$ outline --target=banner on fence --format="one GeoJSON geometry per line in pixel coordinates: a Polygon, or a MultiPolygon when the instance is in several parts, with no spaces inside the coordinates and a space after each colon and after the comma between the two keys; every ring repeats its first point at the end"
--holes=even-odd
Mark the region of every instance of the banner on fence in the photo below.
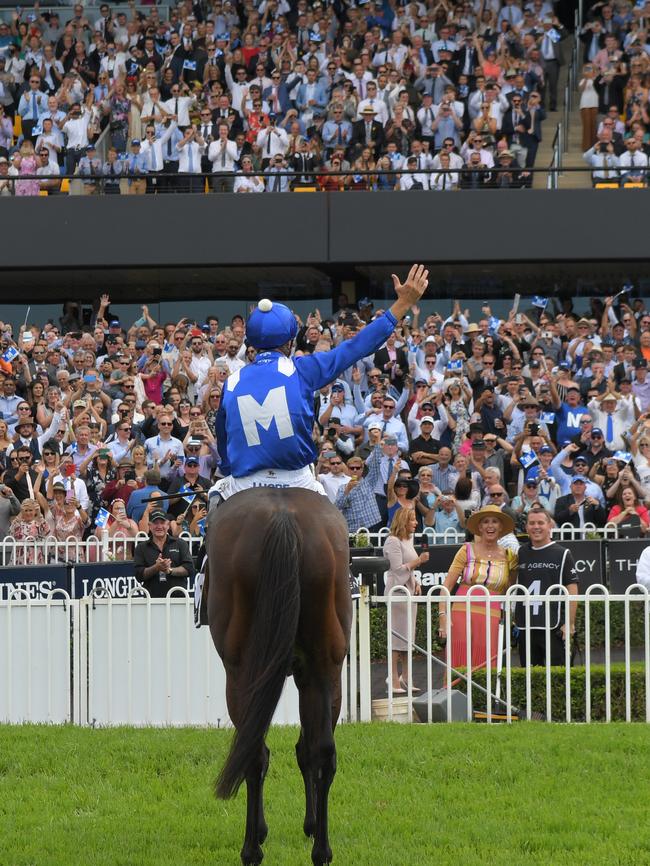
{"type": "MultiPolygon", "coordinates": [[[[114,598],[126,598],[135,590],[142,586],[135,576],[135,563],[130,560],[75,565],[73,575],[73,595],[77,598],[82,598],[94,592],[107,595],[114,598]]],[[[193,579],[192,584],[187,586],[188,592],[193,592],[193,579]]]]}
{"type": "Polygon", "coordinates": [[[0,569],[0,600],[5,601],[14,598],[45,599],[53,590],[62,590],[69,594],[71,589],[71,567],[66,564],[51,564],[47,565],[19,566],[6,566],[0,569]]]}
{"type": "Polygon", "coordinates": [[[624,593],[628,586],[636,583],[636,569],[638,560],[649,541],[639,539],[610,541],[608,545],[609,569],[609,582],[610,590],[615,593],[624,593]]]}

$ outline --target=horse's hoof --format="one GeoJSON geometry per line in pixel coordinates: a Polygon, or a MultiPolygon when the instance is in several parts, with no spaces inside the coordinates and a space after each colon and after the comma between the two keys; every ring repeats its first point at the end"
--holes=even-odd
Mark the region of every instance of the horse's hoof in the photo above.
{"type": "Polygon", "coordinates": [[[314,846],[311,854],[313,866],[324,866],[332,862],[332,851],[329,845],[325,846],[314,846]]]}
{"type": "Polygon", "coordinates": [[[245,846],[241,849],[241,859],[244,866],[259,866],[263,859],[264,855],[260,845],[245,846]]]}

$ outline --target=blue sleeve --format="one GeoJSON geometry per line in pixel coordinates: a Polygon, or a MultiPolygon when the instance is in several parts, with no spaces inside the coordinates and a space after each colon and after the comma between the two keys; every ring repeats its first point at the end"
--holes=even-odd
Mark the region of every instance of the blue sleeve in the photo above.
{"type": "Polygon", "coordinates": [[[352,339],[345,341],[333,350],[299,357],[293,360],[301,376],[311,389],[315,391],[325,386],[351,365],[380,348],[396,327],[397,323],[391,312],[387,311],[368,325],[352,339]]]}

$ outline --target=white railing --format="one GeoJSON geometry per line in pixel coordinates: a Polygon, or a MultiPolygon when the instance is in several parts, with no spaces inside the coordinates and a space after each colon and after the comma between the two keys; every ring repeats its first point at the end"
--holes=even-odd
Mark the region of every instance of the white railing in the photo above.
{"type": "MultiPolygon", "coordinates": [[[[612,594],[603,585],[592,585],[583,595],[570,595],[564,587],[554,586],[544,595],[533,595],[523,586],[511,587],[505,595],[491,597],[485,587],[475,586],[464,596],[451,596],[445,587],[432,588],[426,596],[412,596],[402,587],[396,587],[386,596],[371,596],[363,586],[359,610],[359,627],[370,629],[370,603],[387,606],[387,656],[389,669],[395,638],[411,636],[417,610],[424,608],[426,621],[426,640],[423,646],[408,640],[406,680],[409,685],[406,697],[395,697],[389,685],[381,698],[387,700],[387,719],[413,720],[413,703],[417,698],[411,689],[414,656],[421,656],[426,662],[426,678],[417,683],[426,695],[426,718],[431,722],[433,700],[443,700],[447,722],[458,712],[457,684],[464,690],[464,720],[474,719],[475,699],[479,695],[489,724],[498,716],[509,722],[517,718],[570,722],[577,719],[589,723],[594,719],[595,700],[592,694],[596,679],[604,682],[604,695],[598,699],[597,718],[609,722],[613,717],[613,696],[618,702],[618,719],[650,721],[650,596],[646,588],[635,584],[621,594],[612,594]],[[542,669],[531,666],[531,619],[534,611],[544,610],[546,621],[550,621],[551,607],[559,606],[562,622],[568,621],[569,606],[576,602],[584,627],[583,663],[572,670],[570,641],[565,644],[561,668],[552,668],[550,663],[551,629],[545,629],[545,665],[542,669]],[[466,658],[472,659],[472,642],[478,640],[472,629],[472,616],[477,608],[496,604],[502,606],[498,640],[486,629],[481,655],[493,663],[473,670],[471,664],[460,670],[452,664],[453,637],[465,639],[466,658]],[[526,664],[522,671],[518,657],[513,658],[512,628],[515,602],[524,606],[525,628],[519,633],[526,649],[526,664]],[[446,612],[447,636],[445,648],[440,651],[434,637],[438,607],[443,604],[446,612]],[[592,647],[595,603],[603,606],[604,644],[597,649],[592,647]],[[613,647],[612,624],[613,605],[623,606],[622,646],[613,647]],[[394,627],[395,604],[406,608],[406,635],[402,635],[394,627]],[[634,647],[631,620],[634,609],[638,611],[637,633],[642,630],[642,640],[634,647]],[[457,604],[464,605],[464,620],[454,626],[451,612],[457,604]],[[523,695],[513,704],[514,673],[517,668],[516,683],[524,685],[523,695]],[[583,701],[578,708],[571,694],[574,686],[583,693],[583,701]],[[618,661],[623,666],[622,677],[618,668],[613,674],[612,665],[618,661]],[[543,694],[539,694],[539,675],[543,670],[543,694]],[[633,680],[641,684],[642,693],[633,690],[633,680]],[[538,692],[533,697],[533,678],[538,692]],[[443,677],[433,677],[437,669],[443,677]]],[[[360,660],[362,686],[369,680],[371,666],[369,647],[360,660]]],[[[361,702],[361,721],[371,720],[368,702],[361,702]]]]}
{"type": "Polygon", "coordinates": [[[63,723],[72,721],[73,702],[72,669],[72,656],[70,650],[70,637],[73,624],[73,604],[65,592],[55,592],[46,600],[31,600],[24,592],[17,590],[12,595],[12,601],[0,603],[0,722],[18,723],[25,722],[63,723]]]}
{"type": "MultiPolygon", "coordinates": [[[[230,726],[225,696],[225,671],[213,645],[208,628],[194,629],[192,596],[183,590],[174,590],[166,599],[153,599],[142,589],[125,598],[111,598],[99,593],[76,601],[63,593],[56,593],[44,600],[33,600],[17,590],[8,601],[0,602],[0,723],[49,722],[85,725],[230,726]]],[[[347,663],[343,668],[341,721],[356,720],[358,668],[355,664],[348,673],[347,663]]],[[[299,724],[298,694],[292,677],[288,679],[274,717],[273,724],[299,724]]],[[[357,658],[356,636],[352,646],[353,658],[357,658]]]]}
{"type": "MultiPolygon", "coordinates": [[[[10,566],[67,563],[82,563],[120,561],[132,559],[135,545],[149,537],[147,533],[139,532],[133,537],[120,533],[110,536],[107,530],[102,530],[99,536],[94,535],[82,540],[71,536],[62,541],[53,536],[40,539],[18,539],[7,535],[0,543],[0,567],[10,566]]],[[[196,555],[203,538],[191,536],[187,533],[182,533],[178,536],[189,543],[192,555],[196,555]]]]}
{"type": "MultiPolygon", "coordinates": [[[[105,529],[97,536],[93,535],[82,541],[72,536],[62,541],[53,536],[42,539],[16,539],[9,535],[0,542],[0,567],[31,564],[82,563],[117,561],[131,559],[135,545],[149,537],[145,532],[139,532],[134,538],[118,533],[111,538],[105,529]]],[[[553,535],[557,540],[579,540],[596,537],[606,539],[618,539],[618,526],[610,523],[600,529],[591,523],[579,528],[566,523],[554,528],[553,535]]],[[[374,532],[362,527],[350,535],[351,547],[364,546],[382,547],[390,533],[390,529],[386,526],[374,532]]],[[[448,529],[442,533],[437,533],[430,527],[425,527],[421,535],[425,535],[430,546],[461,544],[466,540],[465,532],[448,529]]],[[[203,541],[202,536],[192,536],[184,532],[178,536],[189,544],[192,555],[196,555],[203,541]]]]}

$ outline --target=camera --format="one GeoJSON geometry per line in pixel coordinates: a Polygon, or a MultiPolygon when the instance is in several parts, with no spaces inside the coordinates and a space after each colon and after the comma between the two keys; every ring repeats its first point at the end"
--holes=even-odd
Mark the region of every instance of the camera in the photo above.
{"type": "Polygon", "coordinates": [[[162,354],[162,350],[159,348],[154,348],[152,353],[154,357],[159,356],[162,354]]]}
{"type": "Polygon", "coordinates": [[[529,426],[530,435],[538,435],[539,433],[539,424],[537,423],[531,423],[529,426]]]}
{"type": "Polygon", "coordinates": [[[326,435],[328,439],[336,439],[338,434],[336,429],[332,427],[329,427],[326,435]]]}

